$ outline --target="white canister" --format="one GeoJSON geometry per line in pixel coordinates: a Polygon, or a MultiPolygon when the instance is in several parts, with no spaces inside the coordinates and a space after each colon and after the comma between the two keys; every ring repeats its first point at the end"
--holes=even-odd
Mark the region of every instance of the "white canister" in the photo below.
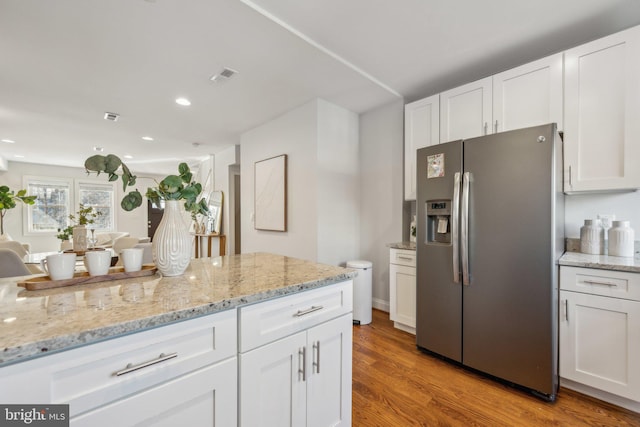
{"type": "Polygon", "coordinates": [[[608,231],[609,247],[609,255],[613,256],[628,257],[634,257],[634,231],[630,226],[630,221],[613,221],[612,228],[608,231]]]}
{"type": "Polygon", "coordinates": [[[584,220],[584,226],[581,227],[580,232],[580,252],[588,254],[604,254],[604,230],[600,225],[599,221],[595,220],[584,220]]]}

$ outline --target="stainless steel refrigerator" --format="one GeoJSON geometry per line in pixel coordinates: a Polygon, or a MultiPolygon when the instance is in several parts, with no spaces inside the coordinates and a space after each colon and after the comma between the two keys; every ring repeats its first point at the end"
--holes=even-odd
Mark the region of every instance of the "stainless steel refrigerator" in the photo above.
{"type": "Polygon", "coordinates": [[[558,387],[558,333],[557,329],[558,261],[564,250],[564,202],[562,188],[562,147],[555,123],[427,147],[417,151],[417,316],[416,335],[418,347],[526,389],[547,400],[554,400],[558,387]]]}

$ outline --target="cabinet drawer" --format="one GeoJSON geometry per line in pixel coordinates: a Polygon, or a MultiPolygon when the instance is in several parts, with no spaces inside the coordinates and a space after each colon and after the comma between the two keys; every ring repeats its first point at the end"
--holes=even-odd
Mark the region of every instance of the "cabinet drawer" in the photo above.
{"type": "Polygon", "coordinates": [[[237,320],[236,309],[157,328],[77,348],[3,368],[7,375],[3,380],[3,384],[12,389],[11,393],[0,392],[0,396],[5,403],[19,403],[30,400],[28,395],[34,395],[30,387],[17,383],[25,372],[37,379],[37,392],[34,397],[37,401],[70,404],[70,416],[76,415],[178,377],[187,373],[235,355],[237,350],[237,320]],[[140,369],[126,371],[129,364],[140,369]],[[162,356],[175,356],[162,360],[162,356]]]}
{"type": "Polygon", "coordinates": [[[390,249],[390,264],[404,265],[412,267],[416,267],[416,251],[411,250],[397,249],[390,249]]]}
{"type": "Polygon", "coordinates": [[[640,274],[635,273],[565,266],[560,266],[560,288],[565,290],[626,299],[640,301],[640,274]]]}
{"type": "Polygon", "coordinates": [[[239,346],[240,352],[245,352],[292,334],[309,328],[352,311],[352,280],[280,298],[239,308],[239,331],[240,341],[239,346]]]}

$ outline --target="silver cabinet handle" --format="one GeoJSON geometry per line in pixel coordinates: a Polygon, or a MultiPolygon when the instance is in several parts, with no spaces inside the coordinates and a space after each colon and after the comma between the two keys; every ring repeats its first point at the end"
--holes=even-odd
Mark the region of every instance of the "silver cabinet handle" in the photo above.
{"type": "Polygon", "coordinates": [[[567,321],[569,320],[568,313],[568,299],[565,299],[564,302],[564,308],[565,320],[567,321]]]}
{"type": "Polygon", "coordinates": [[[113,375],[118,376],[124,375],[137,370],[160,363],[173,358],[177,358],[177,352],[166,355],[163,353],[161,353],[158,358],[145,362],[135,365],[130,363],[123,369],[117,372],[113,375]]]}
{"type": "Polygon", "coordinates": [[[469,234],[469,191],[471,177],[470,172],[465,172],[463,176],[461,210],[461,251],[460,249],[462,267],[463,281],[463,285],[470,285],[469,260],[469,250],[468,246],[469,234]]]}
{"type": "Polygon", "coordinates": [[[316,361],[313,362],[313,366],[316,368],[316,373],[320,374],[320,341],[317,341],[317,342],[313,344],[314,351],[316,354],[316,361]]]}
{"type": "Polygon", "coordinates": [[[458,243],[459,241],[459,217],[460,179],[461,177],[459,172],[454,173],[454,182],[451,219],[452,224],[451,229],[451,235],[453,258],[452,260],[453,264],[453,283],[460,283],[460,264],[458,243]]]}
{"type": "Polygon", "coordinates": [[[498,131],[498,120],[496,120],[494,126],[494,133],[497,133],[498,131]]]}
{"type": "Polygon", "coordinates": [[[570,164],[569,167],[569,187],[572,188],[572,168],[570,164]]]}
{"type": "Polygon", "coordinates": [[[409,261],[413,261],[413,258],[403,256],[399,256],[396,258],[403,260],[409,261]]]}
{"type": "Polygon", "coordinates": [[[590,280],[584,280],[583,283],[597,285],[601,285],[613,287],[617,287],[619,285],[618,284],[611,282],[600,281],[590,280]]]}
{"type": "Polygon", "coordinates": [[[311,306],[311,307],[305,310],[299,310],[292,316],[297,317],[301,317],[303,316],[319,310],[323,309],[323,306],[311,306]]]}
{"type": "Polygon", "coordinates": [[[300,356],[302,360],[301,367],[298,371],[299,374],[302,374],[302,382],[306,381],[306,346],[299,349],[298,355],[299,353],[299,364],[300,362],[300,356]]]}

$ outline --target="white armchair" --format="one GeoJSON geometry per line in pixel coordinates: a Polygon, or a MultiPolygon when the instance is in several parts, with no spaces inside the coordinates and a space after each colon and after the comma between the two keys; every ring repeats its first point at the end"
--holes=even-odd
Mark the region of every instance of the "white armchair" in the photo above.
{"type": "MultiPolygon", "coordinates": [[[[17,254],[21,262],[29,252],[30,244],[24,244],[17,241],[11,240],[6,241],[0,241],[0,249],[5,249],[10,250],[17,254]]],[[[44,272],[36,265],[27,264],[26,267],[30,272],[27,274],[41,274],[44,272]]]]}
{"type": "Polygon", "coordinates": [[[96,233],[95,232],[96,244],[94,244],[98,247],[106,247],[104,248],[112,247],[115,241],[120,238],[129,236],[129,232],[100,232],[96,233]]]}
{"type": "Polygon", "coordinates": [[[17,253],[10,249],[0,248],[0,277],[10,277],[30,275],[33,274],[24,263],[22,259],[17,253]]]}

